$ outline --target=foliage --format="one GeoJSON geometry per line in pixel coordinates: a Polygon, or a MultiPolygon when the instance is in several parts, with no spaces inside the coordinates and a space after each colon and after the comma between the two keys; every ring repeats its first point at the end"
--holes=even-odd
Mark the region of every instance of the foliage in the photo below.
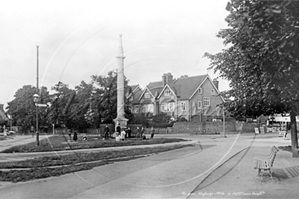
{"type": "MultiPolygon", "coordinates": [[[[49,102],[47,87],[42,87],[38,92],[36,88],[29,85],[26,85],[21,88],[17,90],[14,96],[16,98],[10,102],[8,102],[8,107],[5,109],[8,109],[7,113],[11,115],[12,119],[13,125],[21,126],[25,131],[30,129],[31,126],[35,126],[36,120],[36,108],[33,99],[33,95],[38,93],[40,97],[40,101],[37,103],[41,103],[43,104],[49,102]]],[[[41,125],[43,125],[46,123],[45,118],[46,118],[48,113],[45,109],[46,108],[39,108],[39,115],[38,119],[41,125]]]]}
{"type": "Polygon", "coordinates": [[[206,53],[205,56],[211,59],[211,68],[219,72],[221,77],[228,79],[232,88],[228,93],[234,100],[228,104],[229,108],[238,114],[245,114],[248,116],[258,116],[263,113],[267,114],[271,114],[275,112],[283,113],[292,110],[297,110],[298,115],[299,84],[298,57],[299,42],[298,37],[298,2],[294,1],[235,1],[231,6],[231,14],[225,19],[231,28],[219,31],[218,37],[223,38],[225,44],[230,45],[229,49],[224,50],[220,53],[213,55],[206,53]]]}
{"type": "Polygon", "coordinates": [[[226,20],[230,28],[226,29],[220,31],[217,36],[224,39],[224,44],[230,46],[215,55],[204,53],[211,61],[210,68],[213,68],[215,72],[219,72],[220,76],[230,81],[231,90],[226,93],[234,100],[226,102],[227,109],[234,113],[235,117],[242,116],[251,117],[263,114],[268,115],[276,113],[290,113],[292,122],[294,116],[299,114],[299,12],[299,1],[289,1],[291,0],[269,1],[251,0],[247,1],[239,0],[234,0],[226,6],[230,13],[226,20]]]}
{"type": "Polygon", "coordinates": [[[137,113],[139,114],[134,114],[133,120],[130,122],[133,124],[141,124],[146,127],[150,126],[149,125],[149,123],[148,119],[144,113],[137,113]]]}
{"type": "MultiPolygon", "coordinates": [[[[92,80],[90,84],[83,81],[74,89],[70,89],[67,84],[59,82],[51,88],[57,92],[50,96],[46,87],[42,87],[39,91],[40,99],[40,103],[45,104],[50,102],[51,106],[48,108],[39,108],[39,126],[52,126],[54,123],[56,128],[67,127],[82,130],[90,127],[99,128],[100,123],[112,123],[117,114],[117,76],[115,72],[110,71],[107,76],[91,76],[92,80]]],[[[31,125],[35,126],[36,111],[33,100],[33,95],[38,92],[36,88],[29,85],[27,85],[17,91],[14,100],[8,103],[8,114],[12,115],[14,125],[21,126],[25,131],[30,128],[31,125]]],[[[124,95],[125,103],[125,116],[132,120],[133,120],[133,116],[130,110],[130,101],[124,95]]],[[[131,92],[127,81],[125,77],[125,94],[129,94],[131,92]]]]}
{"type": "MultiPolygon", "coordinates": [[[[97,126],[99,126],[100,122],[105,123],[113,123],[113,119],[115,119],[117,115],[117,76],[116,72],[110,71],[106,77],[102,76],[98,76],[96,75],[92,76],[92,80],[93,90],[95,94],[93,97],[92,104],[92,109],[94,113],[94,122],[95,120],[97,126]]],[[[128,81],[125,76],[124,81],[124,89],[125,87],[124,94],[125,94],[124,99],[125,105],[124,109],[125,113],[129,114],[130,115],[129,105],[129,101],[125,96],[130,92],[130,88],[128,85],[128,81]]]]}
{"type": "Polygon", "coordinates": [[[153,115],[152,123],[169,123],[171,120],[170,121],[171,117],[172,116],[170,116],[165,113],[161,112],[159,113],[154,116],[153,115]]]}

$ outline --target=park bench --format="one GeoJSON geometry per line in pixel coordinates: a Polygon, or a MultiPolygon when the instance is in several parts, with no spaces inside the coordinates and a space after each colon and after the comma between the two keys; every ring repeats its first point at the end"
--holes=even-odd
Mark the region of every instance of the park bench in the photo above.
{"type": "Polygon", "coordinates": [[[254,169],[258,169],[258,176],[260,176],[261,171],[269,171],[270,176],[272,180],[273,180],[271,168],[273,167],[274,162],[276,155],[279,150],[276,146],[273,146],[271,149],[270,153],[267,159],[259,159],[255,158],[254,161],[254,169]]]}

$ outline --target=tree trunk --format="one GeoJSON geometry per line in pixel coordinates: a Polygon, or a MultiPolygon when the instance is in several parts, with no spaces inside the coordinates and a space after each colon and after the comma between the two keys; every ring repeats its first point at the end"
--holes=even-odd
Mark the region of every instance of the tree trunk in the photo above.
{"type": "Polygon", "coordinates": [[[296,121],[296,116],[294,112],[293,111],[290,113],[291,129],[291,136],[292,152],[292,157],[296,158],[299,157],[298,140],[297,126],[296,121]]]}

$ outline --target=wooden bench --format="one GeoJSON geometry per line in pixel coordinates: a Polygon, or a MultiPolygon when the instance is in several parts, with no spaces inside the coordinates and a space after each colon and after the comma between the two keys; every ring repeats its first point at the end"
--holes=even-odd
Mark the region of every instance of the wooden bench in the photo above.
{"type": "Polygon", "coordinates": [[[269,171],[271,179],[273,180],[271,168],[273,167],[274,162],[276,155],[279,150],[277,147],[273,146],[271,149],[270,153],[268,157],[268,159],[263,159],[265,160],[255,158],[254,161],[254,169],[258,169],[258,176],[260,176],[261,170],[265,171],[269,171]]]}

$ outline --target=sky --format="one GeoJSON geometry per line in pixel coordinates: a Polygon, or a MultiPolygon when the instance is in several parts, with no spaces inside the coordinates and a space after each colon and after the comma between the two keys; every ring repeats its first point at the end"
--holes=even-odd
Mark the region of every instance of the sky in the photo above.
{"type": "MultiPolygon", "coordinates": [[[[218,31],[228,27],[225,18],[229,13],[225,9],[228,0],[153,0],[149,1],[141,0],[100,0],[96,1],[88,0],[33,0],[20,1],[12,0],[2,0],[0,8],[0,65],[1,69],[0,86],[0,103],[6,107],[8,102],[12,101],[17,90],[26,85],[37,86],[37,62],[39,70],[39,86],[46,86],[49,90],[59,81],[67,84],[73,89],[83,81],[90,83],[92,75],[101,75],[106,76],[109,71],[117,69],[117,56],[119,41],[119,35],[122,34],[123,45],[125,58],[124,63],[125,76],[129,79],[129,85],[139,84],[143,89],[148,83],[161,80],[164,73],[172,73],[175,79],[185,75],[192,76],[209,74],[212,79],[219,77],[211,70],[207,70],[210,60],[203,57],[205,51],[214,54],[225,48],[222,39],[216,37],[218,31]]],[[[229,90],[229,83],[225,80],[219,79],[219,91],[229,90]]]]}

